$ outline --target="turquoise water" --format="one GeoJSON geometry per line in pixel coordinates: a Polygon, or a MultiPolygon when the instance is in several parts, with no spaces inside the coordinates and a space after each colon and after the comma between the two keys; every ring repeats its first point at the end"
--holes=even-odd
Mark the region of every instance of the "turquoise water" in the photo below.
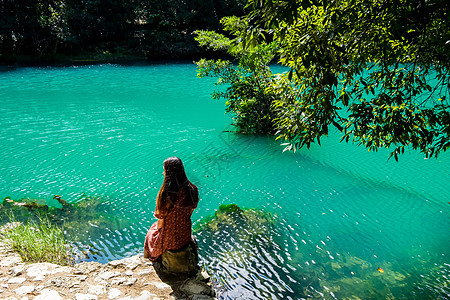
{"type": "Polygon", "coordinates": [[[399,163],[388,159],[388,151],[371,152],[351,144],[340,144],[338,135],[332,135],[321,144],[293,153],[282,153],[282,147],[271,138],[230,134],[230,116],[224,114],[224,104],[210,99],[214,79],[197,79],[194,64],[176,64],[141,66],[102,65],[59,68],[23,68],[0,73],[0,94],[2,98],[0,109],[0,197],[43,199],[54,205],[53,195],[58,194],[70,202],[76,202],[83,195],[100,197],[114,209],[114,227],[91,231],[71,234],[80,249],[87,252],[84,259],[104,262],[141,252],[144,237],[152,222],[156,195],[162,182],[162,161],[169,156],[179,156],[184,162],[190,180],[199,187],[201,201],[192,218],[196,225],[212,214],[222,204],[235,203],[242,207],[263,209],[274,214],[276,224],[263,234],[240,240],[230,233],[238,229],[219,233],[214,237],[198,233],[201,261],[224,286],[223,298],[236,299],[307,299],[450,299],[450,193],[449,179],[450,153],[445,153],[437,159],[425,159],[414,151],[401,156],[399,163]]]}

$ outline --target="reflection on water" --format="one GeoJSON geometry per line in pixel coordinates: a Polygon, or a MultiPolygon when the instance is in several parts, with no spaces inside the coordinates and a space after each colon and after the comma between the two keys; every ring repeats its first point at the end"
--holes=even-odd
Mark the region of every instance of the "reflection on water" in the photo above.
{"type": "Polygon", "coordinates": [[[280,246],[280,233],[277,226],[279,221],[277,216],[263,210],[241,209],[236,205],[222,205],[216,213],[213,219],[204,220],[194,231],[203,253],[205,268],[213,274],[216,280],[223,284],[225,291],[220,295],[224,298],[260,299],[277,298],[283,296],[295,295],[300,296],[303,291],[299,290],[300,286],[294,287],[295,291],[289,286],[296,281],[283,270],[288,266],[285,265],[286,255],[282,253],[280,246]]]}
{"type": "Polygon", "coordinates": [[[201,229],[196,233],[203,263],[224,286],[223,298],[323,299],[406,299],[449,299],[450,212],[448,202],[450,156],[446,153],[436,160],[425,160],[414,151],[401,157],[399,163],[388,161],[386,151],[370,153],[353,145],[339,143],[339,137],[332,134],[320,146],[314,145],[297,153],[281,153],[282,148],[272,138],[230,134],[230,117],[224,114],[224,104],[210,99],[214,80],[196,78],[194,64],[172,64],[155,66],[125,67],[112,65],[65,68],[26,68],[0,74],[2,101],[0,108],[0,197],[41,199],[52,205],[58,205],[52,196],[58,194],[72,204],[82,204],[83,194],[98,200],[95,215],[78,215],[66,230],[69,238],[78,244],[80,259],[104,262],[141,252],[146,232],[152,223],[156,196],[162,181],[162,162],[169,156],[178,155],[184,162],[189,179],[199,187],[201,201],[192,218],[195,226],[210,223],[220,205],[233,203],[272,216],[271,222],[260,223],[265,217],[253,219],[240,216],[233,222],[201,229]]]}
{"type": "MultiPolygon", "coordinates": [[[[419,261],[389,261],[374,259],[364,260],[350,252],[332,253],[327,245],[329,241],[321,241],[321,246],[317,245],[313,251],[301,246],[295,252],[287,251],[290,249],[289,240],[295,240],[286,229],[291,226],[276,215],[252,209],[242,211],[238,208],[232,210],[221,207],[217,212],[214,219],[206,221],[195,231],[203,254],[205,266],[223,286],[225,291],[219,295],[224,299],[387,299],[424,299],[436,297],[448,298],[450,291],[450,265],[444,262],[440,266],[429,261],[436,261],[436,257],[432,255],[419,261]],[[427,271],[427,275],[420,275],[427,271]]],[[[304,239],[304,245],[308,244],[304,239]]]]}

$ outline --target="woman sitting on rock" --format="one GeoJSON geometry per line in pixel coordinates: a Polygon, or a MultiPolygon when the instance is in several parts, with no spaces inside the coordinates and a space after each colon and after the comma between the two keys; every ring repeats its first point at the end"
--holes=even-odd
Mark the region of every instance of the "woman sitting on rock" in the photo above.
{"type": "Polygon", "coordinates": [[[193,211],[197,206],[199,199],[197,187],[188,180],[181,160],[177,157],[170,157],[164,161],[163,165],[164,169],[164,180],[157,196],[155,214],[154,214],[158,221],[153,224],[147,234],[144,247],[144,257],[148,258],[153,261],[160,261],[165,250],[178,250],[187,246],[192,242],[191,217],[193,211]]]}

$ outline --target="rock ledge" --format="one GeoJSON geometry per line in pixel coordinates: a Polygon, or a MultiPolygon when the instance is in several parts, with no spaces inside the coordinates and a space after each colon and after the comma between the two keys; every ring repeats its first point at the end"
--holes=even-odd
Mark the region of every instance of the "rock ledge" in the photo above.
{"type": "Polygon", "coordinates": [[[141,255],[137,255],[119,260],[112,261],[104,265],[96,262],[84,262],[71,267],[64,266],[48,263],[24,263],[18,254],[13,251],[4,242],[0,242],[0,300],[47,300],[70,299],[83,300],[100,299],[137,300],[178,299],[209,300],[216,299],[210,278],[205,271],[199,270],[196,275],[192,276],[164,273],[158,264],[154,264],[141,255]]]}

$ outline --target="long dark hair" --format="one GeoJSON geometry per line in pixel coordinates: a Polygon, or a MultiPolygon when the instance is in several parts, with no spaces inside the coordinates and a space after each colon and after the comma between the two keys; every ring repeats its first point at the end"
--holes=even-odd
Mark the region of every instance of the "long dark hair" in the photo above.
{"type": "Polygon", "coordinates": [[[163,164],[165,172],[163,183],[157,196],[156,207],[156,214],[163,216],[167,215],[174,204],[179,197],[178,205],[185,207],[194,207],[198,202],[198,192],[197,187],[190,182],[187,177],[181,159],[177,157],[170,157],[165,160],[163,164]]]}

